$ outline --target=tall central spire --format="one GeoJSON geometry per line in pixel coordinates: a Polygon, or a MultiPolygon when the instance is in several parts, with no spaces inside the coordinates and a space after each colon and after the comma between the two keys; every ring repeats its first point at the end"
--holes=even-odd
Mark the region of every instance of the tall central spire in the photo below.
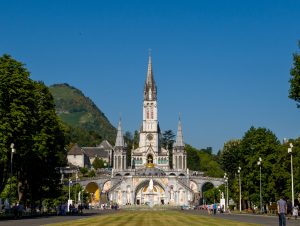
{"type": "Polygon", "coordinates": [[[149,53],[148,68],[146,80],[144,88],[144,100],[156,100],[157,90],[155,82],[153,77],[152,62],[152,57],[150,51],[149,53]]]}

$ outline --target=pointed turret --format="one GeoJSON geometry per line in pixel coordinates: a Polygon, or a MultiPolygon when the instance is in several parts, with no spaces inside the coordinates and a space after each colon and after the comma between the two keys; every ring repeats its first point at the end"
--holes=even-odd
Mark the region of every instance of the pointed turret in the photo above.
{"type": "Polygon", "coordinates": [[[184,147],[183,136],[182,132],[182,128],[181,119],[179,115],[178,128],[177,133],[176,142],[174,146],[179,147],[184,147]]]}
{"type": "Polygon", "coordinates": [[[121,121],[121,117],[119,121],[117,135],[114,149],[114,153],[113,168],[117,170],[123,170],[127,168],[127,163],[126,165],[127,159],[126,161],[127,150],[122,131],[121,121]]]}
{"type": "Polygon", "coordinates": [[[123,147],[125,146],[124,141],[122,130],[121,122],[121,118],[120,118],[118,126],[117,135],[115,145],[115,147],[123,147]]]}
{"type": "Polygon", "coordinates": [[[149,55],[148,68],[146,80],[144,90],[144,100],[156,100],[157,90],[153,75],[152,66],[152,58],[150,53],[149,55]]]}
{"type": "Polygon", "coordinates": [[[176,141],[173,147],[173,169],[186,170],[187,164],[187,159],[186,152],[184,149],[184,145],[182,132],[182,128],[181,119],[179,115],[178,129],[177,134],[176,141]]]}

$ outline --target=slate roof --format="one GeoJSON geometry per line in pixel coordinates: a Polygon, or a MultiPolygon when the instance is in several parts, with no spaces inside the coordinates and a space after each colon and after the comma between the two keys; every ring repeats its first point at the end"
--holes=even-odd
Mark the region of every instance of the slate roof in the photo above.
{"type": "Polygon", "coordinates": [[[114,148],[112,146],[107,140],[103,140],[100,145],[97,146],[101,147],[106,150],[110,150],[114,148]]]}
{"type": "Polygon", "coordinates": [[[82,147],[82,148],[87,156],[90,158],[92,157],[107,158],[109,157],[109,153],[104,148],[100,147],[82,147]]]}
{"type": "Polygon", "coordinates": [[[69,150],[68,155],[83,155],[84,153],[84,151],[77,145],[79,144],[76,144],[69,150]]]}

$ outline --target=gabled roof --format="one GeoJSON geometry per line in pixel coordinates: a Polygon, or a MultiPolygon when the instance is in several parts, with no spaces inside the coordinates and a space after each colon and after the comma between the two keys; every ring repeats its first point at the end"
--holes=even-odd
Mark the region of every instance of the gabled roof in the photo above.
{"type": "Polygon", "coordinates": [[[101,147],[106,150],[113,149],[112,145],[106,140],[103,140],[100,145],[97,146],[100,147],[101,147]]]}
{"type": "Polygon", "coordinates": [[[92,157],[107,158],[109,157],[109,155],[108,151],[101,147],[82,147],[82,148],[87,156],[90,158],[92,157]]]}
{"type": "Polygon", "coordinates": [[[84,153],[84,151],[79,147],[77,143],[69,150],[68,155],[83,155],[84,153]]]}

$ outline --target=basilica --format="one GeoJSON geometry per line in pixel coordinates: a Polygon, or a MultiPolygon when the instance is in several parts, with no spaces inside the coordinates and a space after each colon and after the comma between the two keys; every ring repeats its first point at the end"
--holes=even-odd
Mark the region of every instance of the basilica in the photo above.
{"type": "Polygon", "coordinates": [[[152,64],[152,59],[150,55],[149,57],[147,73],[144,87],[142,111],[143,116],[142,125],[139,132],[139,145],[131,150],[130,166],[127,165],[127,148],[123,136],[121,120],[119,122],[115,145],[110,153],[110,157],[112,165],[112,170],[100,177],[78,181],[91,195],[93,203],[106,203],[104,202],[116,203],[121,206],[128,205],[147,205],[151,206],[158,205],[170,205],[177,206],[182,205],[199,204],[201,198],[203,193],[203,187],[206,183],[210,183],[216,187],[224,183],[222,178],[215,178],[205,177],[202,172],[192,171],[187,168],[187,156],[184,145],[181,119],[179,117],[176,140],[173,146],[172,153],[161,145],[161,132],[158,119],[157,88],[153,75],[152,64]]]}

